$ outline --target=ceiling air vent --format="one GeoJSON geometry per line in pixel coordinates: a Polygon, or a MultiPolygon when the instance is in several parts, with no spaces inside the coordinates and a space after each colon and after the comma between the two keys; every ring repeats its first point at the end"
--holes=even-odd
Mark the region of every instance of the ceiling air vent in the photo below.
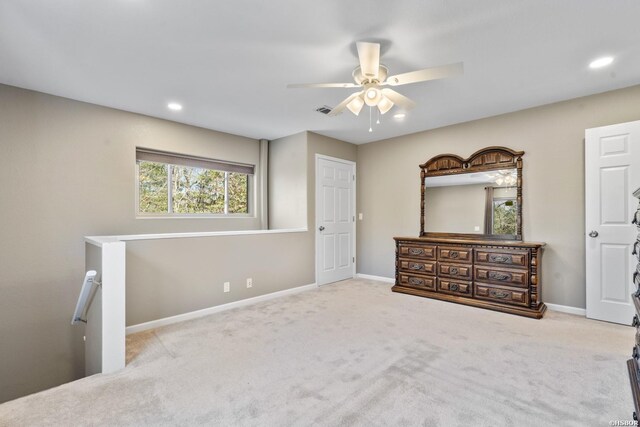
{"type": "Polygon", "coordinates": [[[315,111],[319,112],[326,115],[330,113],[332,110],[332,108],[328,106],[324,105],[316,109],[315,111]]]}

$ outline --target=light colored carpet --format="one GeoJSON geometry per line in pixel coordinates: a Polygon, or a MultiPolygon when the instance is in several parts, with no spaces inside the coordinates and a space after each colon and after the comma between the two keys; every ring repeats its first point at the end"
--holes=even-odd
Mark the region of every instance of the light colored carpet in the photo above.
{"type": "Polygon", "coordinates": [[[310,425],[415,426],[605,426],[611,420],[631,418],[632,404],[625,363],[631,349],[634,334],[632,328],[551,312],[540,321],[391,292],[389,284],[363,280],[349,280],[310,291],[130,336],[128,340],[128,368],[112,375],[97,375],[0,405],[0,426],[59,425],[161,425],[306,426],[310,425]]]}

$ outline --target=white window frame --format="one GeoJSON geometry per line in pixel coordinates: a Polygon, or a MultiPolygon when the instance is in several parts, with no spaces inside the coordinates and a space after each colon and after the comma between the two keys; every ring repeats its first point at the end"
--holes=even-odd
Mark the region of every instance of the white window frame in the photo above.
{"type": "Polygon", "coordinates": [[[248,213],[228,213],[228,176],[229,172],[224,172],[225,176],[224,187],[224,213],[177,213],[171,212],[172,208],[172,169],[174,165],[167,163],[162,163],[168,165],[167,171],[168,187],[168,213],[148,213],[140,212],[140,207],[139,203],[140,199],[139,165],[139,161],[135,161],[135,207],[136,219],[185,219],[203,218],[207,219],[214,218],[251,218],[255,217],[255,196],[253,193],[256,186],[255,184],[256,174],[252,175],[247,174],[247,195],[248,213]]]}

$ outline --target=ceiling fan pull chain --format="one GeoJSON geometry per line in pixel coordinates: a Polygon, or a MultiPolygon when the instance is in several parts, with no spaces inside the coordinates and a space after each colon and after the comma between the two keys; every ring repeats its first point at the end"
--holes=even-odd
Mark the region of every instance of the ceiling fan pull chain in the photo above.
{"type": "Polygon", "coordinates": [[[380,110],[378,109],[376,109],[377,113],[377,119],[376,124],[378,124],[379,126],[380,122],[380,110]]]}
{"type": "Polygon", "coordinates": [[[369,132],[372,132],[372,107],[370,107],[370,125],[369,132]]]}

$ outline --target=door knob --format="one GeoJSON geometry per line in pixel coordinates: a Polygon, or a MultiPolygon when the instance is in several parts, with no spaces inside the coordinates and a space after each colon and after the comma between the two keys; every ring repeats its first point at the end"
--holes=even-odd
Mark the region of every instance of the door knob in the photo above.
{"type": "Polygon", "coordinates": [[[598,237],[599,233],[597,231],[593,230],[589,233],[590,238],[591,237],[594,238],[598,237]]]}
{"type": "Polygon", "coordinates": [[[319,229],[319,231],[321,231],[325,230],[325,227],[324,226],[320,226],[319,229]]]}

